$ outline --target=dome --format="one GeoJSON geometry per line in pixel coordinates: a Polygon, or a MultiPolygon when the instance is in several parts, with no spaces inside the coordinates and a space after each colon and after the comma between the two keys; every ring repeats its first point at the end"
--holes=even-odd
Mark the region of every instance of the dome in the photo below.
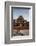
{"type": "Polygon", "coordinates": [[[21,16],[19,16],[17,20],[17,22],[23,22],[24,20],[25,19],[21,16]]]}

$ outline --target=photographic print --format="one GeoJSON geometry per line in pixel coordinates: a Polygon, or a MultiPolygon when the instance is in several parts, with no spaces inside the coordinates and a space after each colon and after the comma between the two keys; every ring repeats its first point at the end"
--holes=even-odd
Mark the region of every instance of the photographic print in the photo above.
{"type": "Polygon", "coordinates": [[[13,14],[12,12],[13,16],[13,21],[12,19],[13,23],[13,30],[10,30],[14,33],[11,34],[14,36],[20,36],[29,35],[29,9],[31,8],[21,7],[13,7],[13,12],[12,10],[13,14]]]}
{"type": "Polygon", "coordinates": [[[30,42],[34,42],[35,40],[35,24],[34,26],[35,22],[35,4],[33,3],[26,3],[22,2],[24,3],[20,2],[5,2],[5,43],[9,43],[7,44],[14,43],[21,43],[30,42]]]}

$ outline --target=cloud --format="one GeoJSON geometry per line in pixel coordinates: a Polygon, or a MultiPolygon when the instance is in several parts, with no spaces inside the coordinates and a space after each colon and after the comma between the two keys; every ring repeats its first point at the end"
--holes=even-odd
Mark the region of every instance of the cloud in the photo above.
{"type": "Polygon", "coordinates": [[[27,9],[15,9],[14,7],[13,12],[13,19],[17,19],[21,14],[25,20],[30,21],[32,20],[31,11],[30,9],[30,16],[29,14],[29,10],[27,9]]]}

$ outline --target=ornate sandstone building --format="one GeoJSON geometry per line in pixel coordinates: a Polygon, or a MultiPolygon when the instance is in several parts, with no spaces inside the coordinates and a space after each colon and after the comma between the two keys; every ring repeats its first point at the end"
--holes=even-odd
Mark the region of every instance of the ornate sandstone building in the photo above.
{"type": "Polygon", "coordinates": [[[29,22],[26,21],[28,20],[23,20],[25,19],[21,16],[20,16],[15,20],[13,20],[13,32],[17,32],[17,33],[21,31],[21,29],[23,33],[24,30],[29,30],[29,22]]]}

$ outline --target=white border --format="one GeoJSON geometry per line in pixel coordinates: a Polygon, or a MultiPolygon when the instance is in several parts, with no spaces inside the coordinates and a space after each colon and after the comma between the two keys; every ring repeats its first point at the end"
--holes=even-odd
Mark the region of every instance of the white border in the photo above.
{"type": "MultiPolygon", "coordinates": [[[[31,26],[30,26],[30,29],[29,30],[30,33],[29,33],[29,36],[15,36],[11,38],[11,7],[27,7],[27,8],[31,8],[31,10],[29,12],[31,12],[31,13],[28,14],[31,15],[32,18],[32,6],[17,6],[17,5],[10,5],[9,8],[10,9],[9,17],[10,17],[10,40],[23,40],[24,39],[24,40],[26,39],[27,40],[27,39],[32,39],[32,21],[30,23],[31,26]]],[[[30,17],[30,16],[29,16],[30,17]]]]}

